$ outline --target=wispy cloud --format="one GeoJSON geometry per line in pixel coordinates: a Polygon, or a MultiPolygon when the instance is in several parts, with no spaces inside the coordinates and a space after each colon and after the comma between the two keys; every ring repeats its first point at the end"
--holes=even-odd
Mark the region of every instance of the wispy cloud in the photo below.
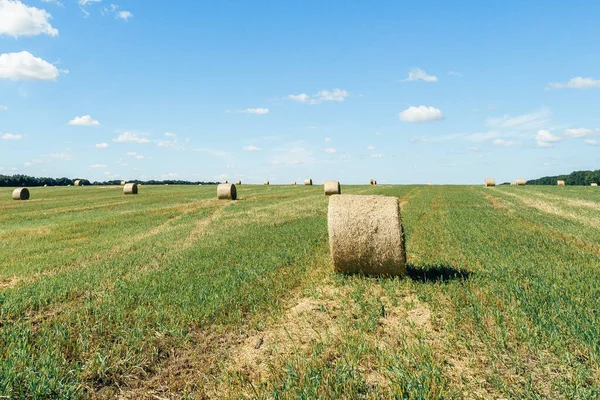
{"type": "Polygon", "coordinates": [[[500,139],[496,139],[492,141],[492,144],[496,146],[511,147],[516,146],[520,144],[520,142],[511,140],[500,139]]]}
{"type": "Polygon", "coordinates": [[[108,143],[97,143],[99,144],[95,144],[95,147],[99,149],[105,149],[109,147],[108,143]]]}
{"type": "Polygon", "coordinates": [[[5,133],[0,136],[0,139],[5,140],[18,140],[22,139],[23,136],[19,134],[17,134],[5,133]]]}
{"type": "Polygon", "coordinates": [[[123,10],[125,11],[121,11],[117,12],[116,17],[117,19],[121,19],[127,21],[131,18],[133,18],[133,14],[131,12],[127,11],[123,10]]]}
{"type": "Polygon", "coordinates": [[[113,139],[114,142],[124,143],[129,142],[141,144],[149,143],[149,139],[142,137],[135,133],[127,132],[122,132],[118,137],[113,139]]]}
{"type": "Polygon", "coordinates": [[[448,71],[447,74],[453,76],[463,77],[464,75],[462,73],[454,71],[448,71]]]}
{"type": "Polygon", "coordinates": [[[437,82],[438,78],[435,76],[427,74],[425,71],[419,68],[416,68],[411,70],[408,74],[408,78],[404,79],[403,82],[421,80],[427,82],[437,82]]]}
{"type": "Polygon", "coordinates": [[[243,113],[261,115],[265,115],[269,113],[271,111],[267,108],[248,108],[244,110],[238,110],[238,113],[243,113]]]}
{"type": "Polygon", "coordinates": [[[333,101],[334,102],[341,102],[345,100],[350,94],[345,90],[339,89],[334,89],[332,90],[322,90],[311,96],[303,93],[296,95],[291,94],[287,96],[287,99],[298,102],[310,104],[320,104],[320,103],[333,101]]]}
{"type": "Polygon", "coordinates": [[[549,83],[547,88],[554,89],[566,88],[581,89],[600,88],[600,81],[589,77],[575,77],[564,83],[549,83]]]}
{"type": "Polygon", "coordinates": [[[98,169],[107,168],[107,165],[103,164],[92,164],[91,166],[90,164],[88,168],[93,169],[98,169]]]}
{"type": "Polygon", "coordinates": [[[553,147],[553,144],[561,140],[561,138],[553,134],[547,130],[539,130],[535,138],[536,142],[539,147],[553,147]]]}
{"type": "Polygon", "coordinates": [[[330,154],[338,152],[336,148],[325,148],[324,151],[326,153],[330,153],[330,154]]]}
{"type": "Polygon", "coordinates": [[[587,137],[600,136],[600,129],[577,128],[573,128],[569,129],[565,129],[564,133],[566,137],[575,138],[583,138],[587,137]]]}
{"type": "Polygon", "coordinates": [[[257,151],[261,151],[261,148],[258,147],[254,145],[250,145],[243,147],[243,150],[246,151],[253,152],[257,151]]]}

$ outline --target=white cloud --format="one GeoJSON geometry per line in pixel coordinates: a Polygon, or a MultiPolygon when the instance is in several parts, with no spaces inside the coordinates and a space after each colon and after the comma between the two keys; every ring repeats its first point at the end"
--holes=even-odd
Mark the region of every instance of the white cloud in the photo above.
{"type": "Polygon", "coordinates": [[[435,76],[429,75],[423,70],[419,68],[418,68],[411,70],[408,74],[408,78],[403,80],[404,81],[413,81],[422,80],[426,82],[437,82],[438,78],[435,76]]]}
{"type": "Polygon", "coordinates": [[[566,129],[564,132],[565,136],[572,138],[582,138],[586,137],[599,136],[600,134],[600,129],[575,128],[573,129],[566,129]]]}
{"type": "Polygon", "coordinates": [[[376,149],[376,147],[371,145],[367,147],[368,152],[369,151],[372,151],[376,149]]]}
{"type": "Polygon", "coordinates": [[[261,148],[258,147],[253,145],[250,145],[248,146],[243,147],[244,152],[245,151],[250,151],[252,152],[257,151],[261,151],[261,148]]]}
{"type": "Polygon", "coordinates": [[[345,98],[349,96],[349,93],[345,90],[339,89],[337,88],[332,90],[322,90],[318,92],[314,95],[310,96],[304,93],[296,95],[288,95],[287,98],[291,100],[303,103],[313,104],[317,104],[328,101],[341,102],[345,100],[345,98]]]}
{"type": "Polygon", "coordinates": [[[177,135],[173,133],[169,132],[164,133],[164,136],[169,137],[173,137],[173,138],[177,137],[177,135]]]}
{"type": "Polygon", "coordinates": [[[333,140],[331,138],[327,137],[323,140],[327,143],[329,143],[333,140]]]}
{"type": "Polygon", "coordinates": [[[596,80],[592,78],[588,77],[575,77],[564,83],[549,83],[548,87],[553,89],[564,88],[584,89],[595,88],[600,88],[600,80],[596,80]]]}
{"type": "Polygon", "coordinates": [[[127,11],[121,11],[117,13],[116,18],[118,19],[122,19],[126,21],[128,21],[128,19],[133,17],[133,15],[131,12],[127,11]]]}
{"type": "Polygon", "coordinates": [[[33,36],[41,34],[46,34],[52,36],[58,36],[58,30],[52,27],[49,21],[52,17],[47,11],[33,7],[29,7],[17,0],[0,0],[0,35],[6,35],[14,37],[23,36],[33,36]]]}
{"type": "Polygon", "coordinates": [[[91,14],[87,10],[82,7],[80,7],[80,9],[82,12],[84,16],[84,18],[89,18],[91,14]]]}
{"type": "Polygon", "coordinates": [[[453,71],[448,71],[447,74],[453,76],[463,77],[464,75],[462,73],[453,71]]]}
{"type": "Polygon", "coordinates": [[[509,147],[516,146],[520,144],[520,142],[510,140],[500,139],[495,139],[492,143],[493,145],[498,146],[509,147]]]}
{"type": "Polygon", "coordinates": [[[380,153],[374,153],[376,154],[371,154],[370,157],[373,158],[386,158],[387,156],[387,155],[380,153]]]}
{"type": "Polygon", "coordinates": [[[94,3],[100,2],[102,0],[79,0],[78,3],[83,6],[94,3]]]}
{"type": "Polygon", "coordinates": [[[68,122],[68,125],[77,126],[95,126],[100,125],[99,121],[95,120],[89,115],[85,115],[80,117],[76,117],[72,120],[68,122]]]}
{"type": "Polygon", "coordinates": [[[539,130],[535,138],[536,142],[539,147],[553,147],[553,143],[557,142],[561,140],[558,136],[554,135],[550,132],[547,130],[539,130]]]}
{"type": "Polygon", "coordinates": [[[107,168],[107,165],[103,164],[91,164],[93,165],[89,165],[90,170],[91,169],[106,168],[107,168]]]}
{"type": "Polygon", "coordinates": [[[230,152],[224,151],[216,149],[208,148],[194,148],[191,150],[204,153],[214,156],[219,157],[231,156],[233,154],[230,152]]]}
{"type": "Polygon", "coordinates": [[[239,111],[237,112],[244,113],[260,115],[264,115],[269,113],[271,111],[267,108],[247,108],[247,109],[239,111]]]}
{"type": "Polygon", "coordinates": [[[136,159],[142,159],[149,158],[137,153],[138,152],[128,152],[127,155],[132,157],[136,159]]]}
{"type": "Polygon", "coordinates": [[[99,149],[104,149],[109,147],[108,143],[98,143],[100,144],[96,144],[95,147],[99,149]]]}
{"type": "Polygon", "coordinates": [[[439,109],[432,107],[421,106],[417,107],[412,106],[407,109],[399,113],[400,120],[407,122],[415,123],[422,122],[439,121],[445,119],[442,113],[439,109]]]}
{"type": "Polygon", "coordinates": [[[297,95],[288,95],[288,99],[295,101],[301,102],[303,103],[307,102],[310,98],[311,97],[304,93],[297,95]]]}
{"type": "Polygon", "coordinates": [[[16,134],[6,133],[2,135],[1,134],[0,138],[4,140],[18,140],[22,139],[23,136],[19,134],[16,134]]]}
{"type": "Polygon", "coordinates": [[[596,140],[589,139],[585,139],[584,142],[585,143],[592,146],[600,146],[600,142],[599,142],[596,140]]]}
{"type": "Polygon", "coordinates": [[[5,111],[9,110],[8,109],[8,107],[3,105],[0,105],[0,110],[5,111]]]}
{"type": "Polygon", "coordinates": [[[325,151],[323,152],[330,153],[335,153],[338,151],[334,148],[327,148],[323,150],[325,151]]]}
{"type": "Polygon", "coordinates": [[[307,126],[306,129],[309,130],[315,130],[319,128],[316,126],[307,126]]]}
{"type": "Polygon", "coordinates": [[[129,142],[138,143],[140,144],[149,143],[149,141],[147,138],[138,136],[136,133],[126,132],[121,133],[118,137],[112,140],[115,142],[122,142],[120,143],[129,142]]]}
{"type": "Polygon", "coordinates": [[[0,79],[19,80],[43,80],[54,81],[58,77],[60,73],[68,73],[68,70],[58,70],[55,66],[40,58],[34,56],[26,50],[18,53],[8,53],[0,54],[0,79]]]}

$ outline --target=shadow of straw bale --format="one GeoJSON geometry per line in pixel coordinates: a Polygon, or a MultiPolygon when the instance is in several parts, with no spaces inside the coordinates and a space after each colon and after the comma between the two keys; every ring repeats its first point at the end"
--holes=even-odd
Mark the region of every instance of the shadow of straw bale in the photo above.
{"type": "Polygon", "coordinates": [[[423,282],[441,282],[455,280],[464,280],[469,278],[472,272],[456,268],[455,266],[449,265],[427,265],[418,267],[411,264],[406,264],[406,275],[414,281],[423,282]]]}

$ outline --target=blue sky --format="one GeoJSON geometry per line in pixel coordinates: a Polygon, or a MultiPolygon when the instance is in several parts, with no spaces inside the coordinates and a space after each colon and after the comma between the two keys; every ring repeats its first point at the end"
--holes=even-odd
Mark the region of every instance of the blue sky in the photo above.
{"type": "Polygon", "coordinates": [[[316,182],[334,179],[344,183],[366,183],[373,177],[380,183],[481,183],[488,175],[501,182],[600,167],[600,1],[462,1],[378,2],[318,1],[195,1],[161,2],[134,0],[0,0],[0,174],[81,177],[92,180],[137,179],[241,180],[248,183],[285,183],[310,177],[316,182]]]}

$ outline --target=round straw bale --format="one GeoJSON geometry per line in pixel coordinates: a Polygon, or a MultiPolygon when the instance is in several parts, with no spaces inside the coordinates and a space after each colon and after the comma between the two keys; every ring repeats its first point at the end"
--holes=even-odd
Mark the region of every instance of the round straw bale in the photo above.
{"type": "Polygon", "coordinates": [[[220,183],[222,184],[228,184],[228,180],[225,180],[220,183]]]}
{"type": "Polygon", "coordinates": [[[428,182],[427,186],[428,185],[431,186],[434,184],[432,182],[428,182]]]}
{"type": "Polygon", "coordinates": [[[563,180],[557,180],[557,186],[565,186],[565,181],[563,180]]]}
{"type": "Polygon", "coordinates": [[[513,186],[517,186],[517,182],[510,182],[510,185],[513,186]]]}
{"type": "Polygon", "coordinates": [[[292,185],[296,185],[296,181],[292,181],[291,184],[292,185]]]}
{"type": "Polygon", "coordinates": [[[219,184],[217,188],[217,195],[218,199],[234,200],[238,199],[237,198],[236,186],[234,184],[224,183],[223,184],[219,184]]]}
{"type": "Polygon", "coordinates": [[[312,184],[312,179],[305,179],[304,181],[304,185],[312,185],[313,183],[312,184]]]}
{"type": "Polygon", "coordinates": [[[373,179],[370,179],[370,183],[368,184],[373,185],[374,185],[374,181],[375,182],[373,179]]]}
{"type": "Polygon", "coordinates": [[[135,183],[128,183],[124,185],[123,189],[123,193],[126,194],[138,194],[138,185],[135,183]]]}
{"type": "Polygon", "coordinates": [[[12,199],[15,200],[29,200],[30,196],[29,190],[26,188],[17,188],[13,190],[12,195],[12,199]]]}
{"type": "Polygon", "coordinates": [[[526,180],[523,178],[519,178],[516,180],[516,184],[517,186],[526,185],[526,180]]]}
{"type": "Polygon", "coordinates": [[[46,184],[44,184],[44,187],[48,187],[48,185],[46,184]]]}
{"type": "Polygon", "coordinates": [[[340,185],[338,181],[328,181],[324,182],[324,191],[326,196],[330,196],[336,194],[341,194],[341,189],[340,185]]]}
{"type": "Polygon", "coordinates": [[[81,180],[75,180],[74,182],[74,186],[82,186],[81,183],[82,183],[81,180]]]}
{"type": "Polygon", "coordinates": [[[495,180],[492,178],[486,178],[485,181],[485,186],[488,187],[496,186],[495,180]]]}
{"type": "Polygon", "coordinates": [[[121,181],[121,186],[124,186],[127,182],[124,180],[121,181]]]}
{"type": "Polygon", "coordinates": [[[330,249],[334,270],[339,272],[350,273],[360,272],[370,275],[404,275],[406,271],[406,257],[404,239],[404,234],[401,221],[399,202],[396,197],[363,195],[340,195],[330,197],[328,211],[328,228],[330,249]]]}
{"type": "Polygon", "coordinates": [[[597,187],[598,185],[598,183],[591,183],[592,188],[593,187],[597,187]]]}
{"type": "Polygon", "coordinates": [[[239,180],[237,180],[235,184],[237,185],[241,185],[241,181],[239,180]]]}
{"type": "Polygon", "coordinates": [[[265,180],[264,183],[264,185],[269,185],[269,181],[267,180],[265,180]]]}

